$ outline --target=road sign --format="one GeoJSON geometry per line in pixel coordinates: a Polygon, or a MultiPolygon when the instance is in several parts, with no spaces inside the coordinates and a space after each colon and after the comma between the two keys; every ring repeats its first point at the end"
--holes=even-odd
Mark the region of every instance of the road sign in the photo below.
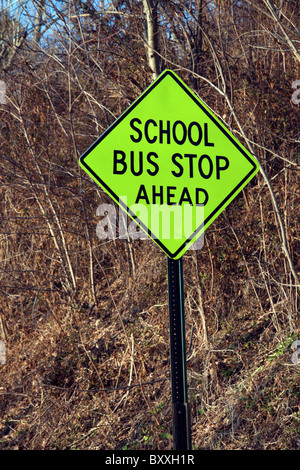
{"type": "Polygon", "coordinates": [[[171,259],[179,259],[213,221],[249,182],[259,169],[258,162],[238,141],[209,109],[184,83],[173,71],[165,70],[133,103],[91,146],[80,158],[80,165],[136,222],[161,248],[171,259]]]}

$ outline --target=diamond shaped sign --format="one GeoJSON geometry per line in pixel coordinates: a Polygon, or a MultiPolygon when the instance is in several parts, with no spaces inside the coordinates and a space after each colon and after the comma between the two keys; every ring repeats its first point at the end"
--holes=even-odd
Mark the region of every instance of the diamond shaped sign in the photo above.
{"type": "Polygon", "coordinates": [[[133,103],[87,150],[80,158],[80,165],[112,198],[161,248],[172,259],[179,259],[206,229],[247,184],[259,170],[259,164],[208,108],[184,83],[173,71],[165,70],[133,103]]]}

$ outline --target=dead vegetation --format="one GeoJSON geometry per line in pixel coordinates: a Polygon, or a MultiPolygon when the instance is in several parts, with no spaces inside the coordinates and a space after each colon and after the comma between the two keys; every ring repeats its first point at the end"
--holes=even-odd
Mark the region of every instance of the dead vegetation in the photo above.
{"type": "MultiPolygon", "coordinates": [[[[148,67],[142,30],[142,2],[118,2],[115,15],[95,15],[93,2],[81,20],[82,2],[68,2],[74,14],[63,16],[54,29],[37,42],[28,36],[0,77],[7,84],[7,103],[0,106],[0,340],[6,344],[6,362],[0,365],[0,449],[93,449],[172,449],[172,433],[166,257],[151,240],[100,240],[96,235],[98,205],[111,200],[78,167],[78,156],[113,122],[153,79],[148,67]]],[[[246,145],[251,145],[263,169],[206,232],[202,251],[189,251],[183,258],[185,288],[186,334],[189,395],[192,411],[192,439],[194,449],[246,449],[250,450],[299,449],[300,396],[299,365],[292,361],[293,343],[300,338],[299,309],[300,242],[299,221],[299,106],[291,102],[293,80],[300,78],[297,57],[291,43],[296,46],[297,5],[291,1],[281,10],[279,3],[266,1],[216,4],[213,10],[201,2],[161,2],[159,9],[159,66],[173,68],[224,120],[246,145]]]]}

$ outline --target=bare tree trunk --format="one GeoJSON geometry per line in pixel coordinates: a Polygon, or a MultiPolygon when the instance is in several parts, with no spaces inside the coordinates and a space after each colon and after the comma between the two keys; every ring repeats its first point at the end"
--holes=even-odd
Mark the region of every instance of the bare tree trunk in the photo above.
{"type": "Polygon", "coordinates": [[[35,26],[34,32],[34,36],[33,38],[35,42],[39,44],[41,37],[41,29],[43,16],[45,4],[45,0],[41,0],[37,1],[37,15],[35,21],[34,28],[35,26]]]}
{"type": "Polygon", "coordinates": [[[0,17],[0,69],[7,70],[9,69],[14,59],[17,52],[21,47],[25,39],[27,34],[25,30],[22,30],[22,26],[19,20],[13,17],[11,18],[6,10],[0,17]]]}
{"type": "Polygon", "coordinates": [[[156,79],[159,73],[159,57],[157,52],[158,50],[158,25],[157,20],[158,0],[143,0],[143,7],[146,18],[145,30],[146,48],[148,59],[148,64],[152,72],[153,79],[156,79]]]}

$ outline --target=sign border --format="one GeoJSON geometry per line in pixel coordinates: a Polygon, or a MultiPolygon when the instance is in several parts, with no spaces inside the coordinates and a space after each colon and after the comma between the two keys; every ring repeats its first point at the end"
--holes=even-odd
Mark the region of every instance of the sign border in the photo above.
{"type": "Polygon", "coordinates": [[[250,157],[238,141],[234,139],[227,129],[216,118],[213,113],[206,108],[200,100],[172,70],[164,70],[154,82],[147,87],[144,91],[94,142],[79,158],[79,163],[111,196],[117,204],[123,208],[128,215],[135,220],[135,221],[160,247],[171,259],[176,259],[182,251],[197,235],[211,220],[217,217],[219,212],[223,206],[227,206],[236,193],[244,187],[248,179],[259,171],[259,165],[254,157],[250,157]],[[252,165],[252,169],[248,173],[209,215],[197,229],[182,244],[173,254],[151,231],[119,198],[109,186],[105,182],[102,178],[93,171],[85,161],[85,159],[95,147],[99,145],[104,140],[107,135],[113,131],[118,124],[124,120],[155,87],[157,87],[166,76],[171,76],[172,78],[205,114],[231,142],[248,161],[252,165]]]}

